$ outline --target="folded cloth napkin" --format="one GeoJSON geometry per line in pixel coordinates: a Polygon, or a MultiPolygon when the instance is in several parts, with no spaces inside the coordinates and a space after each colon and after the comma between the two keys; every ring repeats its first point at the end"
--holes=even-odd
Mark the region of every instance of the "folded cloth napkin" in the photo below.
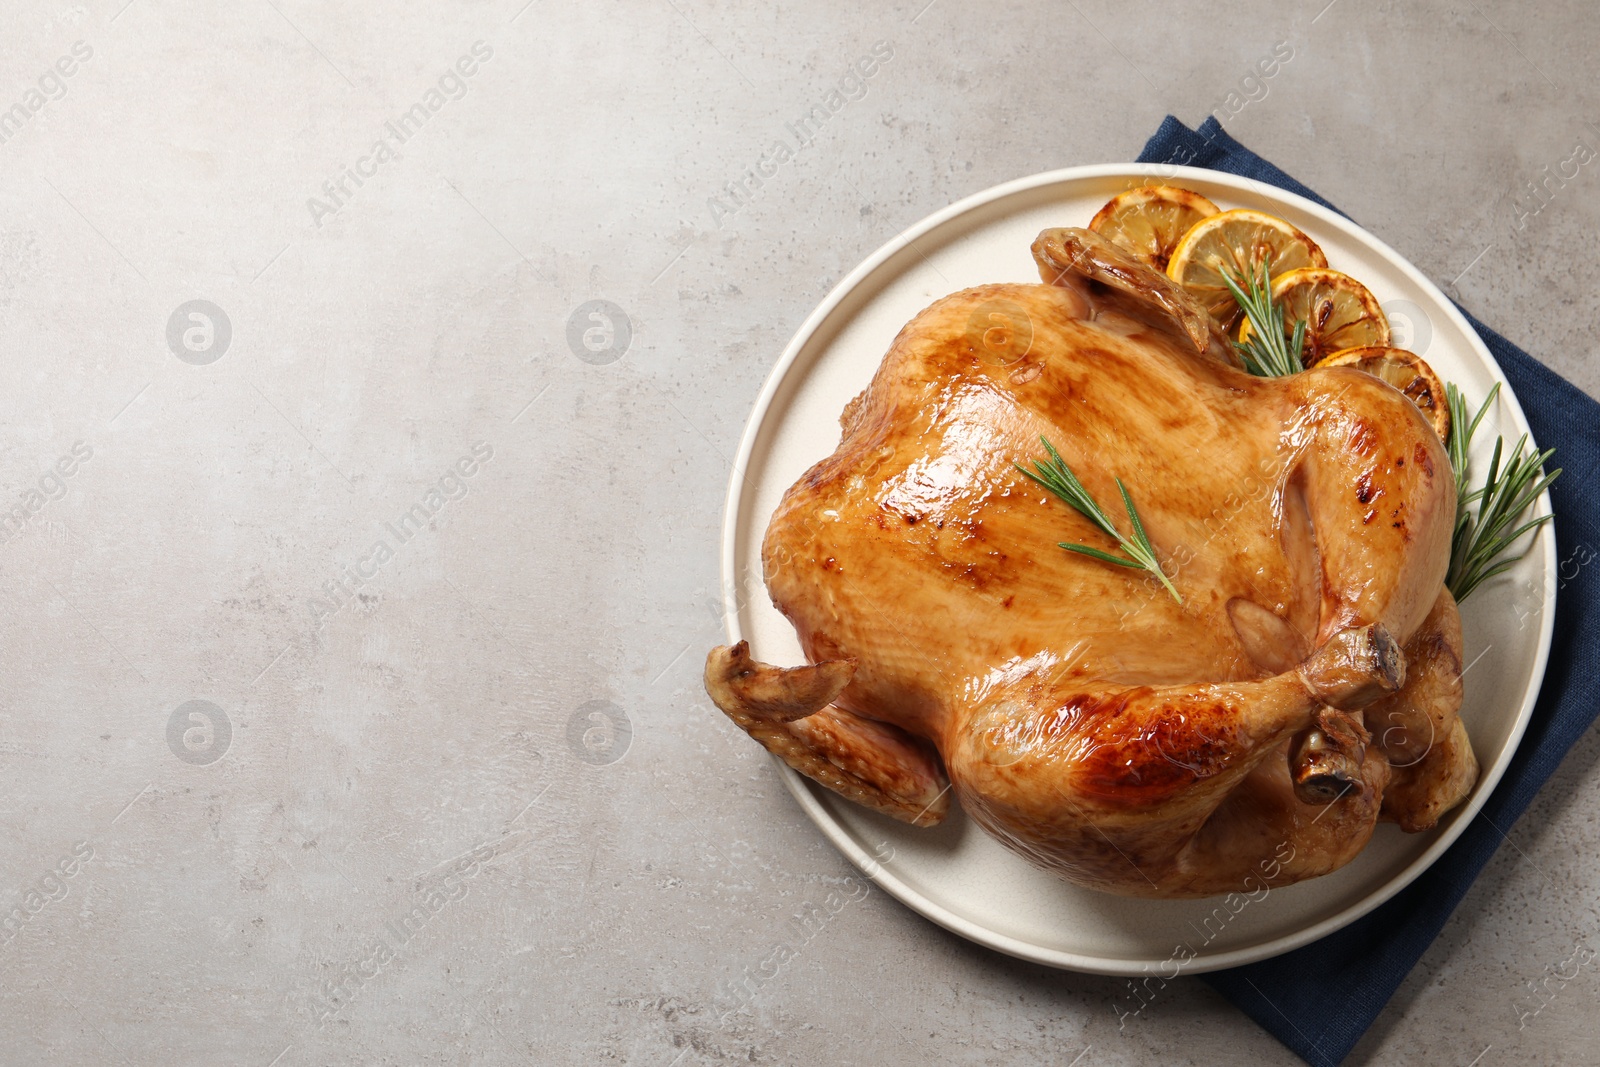
{"type": "MultiPolygon", "coordinates": [[[[1372,1024],[1546,780],[1600,712],[1600,565],[1585,566],[1600,548],[1600,404],[1499,335],[1467,315],[1515,390],[1539,446],[1557,448],[1553,463],[1565,471],[1551,489],[1560,571],[1553,642],[1541,693],[1514,760],[1482,810],[1450,850],[1394,898],[1359,921],[1302,949],[1249,966],[1203,975],[1205,980],[1313,1067],[1336,1067],[1372,1024]]],[[[1193,131],[1169,115],[1139,156],[1139,162],[1181,164],[1227,172],[1286,189],[1335,210],[1326,200],[1232,139],[1213,118],[1193,131]]]]}

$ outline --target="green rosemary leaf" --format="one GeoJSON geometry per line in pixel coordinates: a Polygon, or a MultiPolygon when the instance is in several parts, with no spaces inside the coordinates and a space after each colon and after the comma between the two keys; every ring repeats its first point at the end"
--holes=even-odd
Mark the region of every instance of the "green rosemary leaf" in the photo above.
{"type": "Polygon", "coordinates": [[[1109,536],[1120,539],[1116,530],[1051,443],[1041,436],[1041,440],[1048,454],[1045,461],[1034,460],[1035,473],[1016,465],[1021,472],[1060,498],[1075,510],[1087,518],[1109,536]]]}
{"type": "Polygon", "coordinates": [[[1491,388],[1483,403],[1469,425],[1467,436],[1469,444],[1472,435],[1476,432],[1478,426],[1497,397],[1501,383],[1496,382],[1491,388]]]}
{"type": "Polygon", "coordinates": [[[1466,599],[1478,586],[1509,569],[1526,555],[1526,550],[1514,556],[1507,555],[1522,538],[1552,520],[1548,514],[1524,520],[1526,513],[1562,472],[1559,468],[1546,474],[1541,472],[1556,450],[1528,451],[1527,435],[1521,435],[1507,456],[1503,437],[1497,438],[1486,477],[1480,487],[1470,490],[1470,449],[1473,436],[1498,395],[1499,383],[1494,385],[1475,414],[1469,420],[1465,398],[1457,386],[1450,382],[1445,391],[1453,425],[1447,449],[1456,480],[1458,499],[1446,584],[1458,602],[1466,599]]]}
{"type": "Polygon", "coordinates": [[[1048,439],[1040,437],[1047,454],[1044,460],[1035,459],[1031,471],[1019,463],[1013,464],[1018,471],[1059,498],[1116,541],[1126,556],[1116,556],[1086,545],[1062,542],[1061,548],[1120,566],[1147,570],[1155,576],[1181,606],[1183,600],[1162,569],[1129,493],[1119,477],[1115,479],[1133,529],[1133,536],[1129,538],[1120,532],[1107,514],[1096,502],[1048,439]]]}
{"type": "Polygon", "coordinates": [[[1263,263],[1259,274],[1244,280],[1233,277],[1226,269],[1222,272],[1223,280],[1248,319],[1251,330],[1249,338],[1243,342],[1235,342],[1235,346],[1248,372],[1258,376],[1284,376],[1297,373],[1303,369],[1300,357],[1304,342],[1306,327],[1304,320],[1297,321],[1292,331],[1292,339],[1285,338],[1285,311],[1272,299],[1269,273],[1263,263]]]}
{"type": "Polygon", "coordinates": [[[1144,551],[1147,555],[1153,558],[1154,552],[1147,535],[1129,494],[1125,486],[1119,477],[1114,479],[1125,506],[1126,511],[1131,521],[1134,534],[1134,540],[1144,551]]]}
{"type": "Polygon", "coordinates": [[[1082,544],[1061,542],[1058,546],[1069,551],[1075,552],[1121,566],[1138,569],[1143,569],[1144,564],[1128,558],[1116,556],[1082,544]]]}

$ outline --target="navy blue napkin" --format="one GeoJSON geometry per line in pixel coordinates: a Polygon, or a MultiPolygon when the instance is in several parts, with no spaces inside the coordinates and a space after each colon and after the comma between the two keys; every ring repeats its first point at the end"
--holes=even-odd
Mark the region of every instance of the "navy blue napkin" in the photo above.
{"type": "MultiPolygon", "coordinates": [[[[1482,810],[1450,850],[1412,884],[1368,916],[1307,947],[1255,964],[1201,977],[1313,1067],[1337,1067],[1383,1009],[1546,780],[1600,712],[1600,566],[1585,566],[1600,545],[1600,404],[1468,314],[1469,319],[1508,378],[1540,446],[1557,448],[1553,463],[1565,470],[1551,490],[1560,569],[1553,643],[1544,682],[1530,724],[1510,767],[1482,810]]],[[[1141,163],[1173,163],[1222,171],[1286,189],[1335,210],[1325,199],[1232,139],[1213,118],[1194,131],[1169,115],[1138,157],[1141,163]]]]}

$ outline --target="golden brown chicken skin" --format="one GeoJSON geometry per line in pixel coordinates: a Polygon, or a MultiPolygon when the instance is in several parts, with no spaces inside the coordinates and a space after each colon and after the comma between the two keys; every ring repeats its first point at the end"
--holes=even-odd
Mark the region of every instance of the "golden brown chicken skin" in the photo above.
{"type": "Polygon", "coordinates": [[[845,409],[841,445],[787,491],[767,530],[762,557],[772,602],[793,622],[811,666],[787,670],[757,662],[744,644],[711,652],[705,683],[717,706],[791,766],[853,800],[920,826],[942,820],[954,795],[968,815],[1025,858],[1077,884],[1131,896],[1194,897],[1241,890],[1249,876],[1279,886],[1336,870],[1362,850],[1380,816],[1423,830],[1471,791],[1478,767],[1459,721],[1460,626],[1444,583],[1455,504],[1452,470],[1437,434],[1400,392],[1355,369],[1313,370],[1281,379],[1246,375],[1212,322],[1176,285],[1084,230],[1047,230],[1033,246],[1044,283],[980,286],[939,300],[900,331],[868,389],[845,409]],[[1060,549],[1063,540],[1117,552],[1111,539],[1016,468],[1041,453],[1046,437],[1121,529],[1128,529],[1114,478],[1125,484],[1181,604],[1149,574],[1060,549]]]}

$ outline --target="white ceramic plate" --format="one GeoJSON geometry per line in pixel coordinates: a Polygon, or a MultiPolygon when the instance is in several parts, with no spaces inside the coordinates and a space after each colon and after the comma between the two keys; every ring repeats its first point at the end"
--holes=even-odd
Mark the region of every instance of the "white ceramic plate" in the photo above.
{"type": "MultiPolygon", "coordinates": [[[[1361,279],[1386,307],[1399,345],[1422,354],[1443,378],[1459,383],[1474,408],[1496,380],[1502,383],[1500,401],[1477,435],[1477,470],[1485,468],[1496,432],[1513,439],[1529,429],[1509,385],[1479,338],[1434,284],[1395,252],[1351,222],[1309,201],[1253,181],[1206,170],[1169,166],[1118,164],[1056,170],[989,189],[932,215],[889,242],[842,280],[799,329],[762,390],[746,428],[728,493],[722,567],[729,640],[748,638],[759,660],[794,665],[804,660],[791,626],[771,605],[760,580],[760,542],[781,495],[807,468],[837,448],[842,407],[867,384],[899,328],[935,299],[967,287],[994,282],[1038,282],[1029,244],[1042,228],[1085,224],[1111,195],[1155,179],[1195,189],[1223,207],[1259,207],[1292,221],[1322,245],[1331,266],[1361,279]]],[[[1484,771],[1473,795],[1430,832],[1412,836],[1383,823],[1358,859],[1332,875],[1276,891],[1234,913],[1217,903],[1133,900],[1077,888],[1027,865],[954,810],[944,825],[921,831],[858,808],[776,762],[802,809],[849,859],[905,904],[948,930],[1011,955],[1051,966],[1107,974],[1171,973],[1176,945],[1198,954],[1180,968],[1190,973],[1241,965],[1292,950],[1346,925],[1384,902],[1427,868],[1464,830],[1502,775],[1527,724],[1544,671],[1552,633],[1556,561],[1555,537],[1548,523],[1523,561],[1506,575],[1479,588],[1463,608],[1467,669],[1462,714],[1484,771]]]]}

